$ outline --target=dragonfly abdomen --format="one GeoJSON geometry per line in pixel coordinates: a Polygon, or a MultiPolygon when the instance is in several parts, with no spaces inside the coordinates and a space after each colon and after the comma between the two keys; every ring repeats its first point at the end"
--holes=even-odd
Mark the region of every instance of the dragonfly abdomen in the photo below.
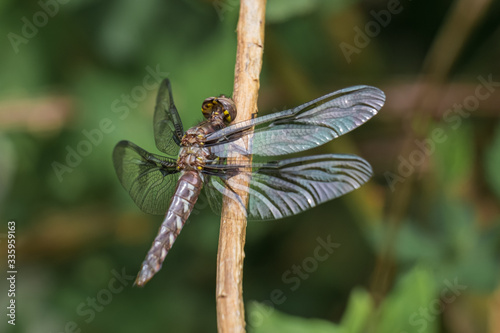
{"type": "Polygon", "coordinates": [[[160,269],[165,258],[183,227],[193,209],[202,188],[203,182],[199,173],[195,171],[184,171],[179,178],[175,191],[170,203],[169,208],[161,225],[152,246],[147,255],[141,267],[141,270],[136,279],[135,284],[139,286],[145,285],[160,269]]]}

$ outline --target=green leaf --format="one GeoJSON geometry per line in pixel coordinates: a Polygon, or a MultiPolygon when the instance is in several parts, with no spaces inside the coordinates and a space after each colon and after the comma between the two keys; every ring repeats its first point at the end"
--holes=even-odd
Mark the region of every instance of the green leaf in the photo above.
{"type": "Polygon", "coordinates": [[[306,333],[345,333],[338,326],[325,320],[315,319],[309,319],[301,318],[281,313],[272,307],[257,302],[253,302],[249,305],[248,312],[248,331],[251,333],[306,333]]]}
{"type": "Polygon", "coordinates": [[[380,317],[376,332],[437,332],[439,320],[434,312],[433,304],[440,301],[435,280],[429,269],[418,265],[402,277],[380,307],[380,317]]]}
{"type": "Polygon", "coordinates": [[[341,324],[342,329],[345,329],[345,332],[354,333],[358,333],[365,332],[366,328],[367,328],[368,320],[374,309],[373,301],[371,296],[366,290],[360,289],[356,289],[352,291],[346,311],[342,319],[341,324]]]}

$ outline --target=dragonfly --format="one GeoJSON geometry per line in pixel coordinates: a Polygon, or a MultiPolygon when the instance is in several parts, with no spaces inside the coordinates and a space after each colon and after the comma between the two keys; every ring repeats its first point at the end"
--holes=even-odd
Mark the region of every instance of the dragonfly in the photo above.
{"type": "Polygon", "coordinates": [[[203,188],[212,210],[220,214],[223,200],[228,200],[250,220],[276,220],[297,214],[356,189],[371,178],[372,170],[370,164],[358,156],[345,154],[326,154],[267,161],[258,161],[259,157],[263,159],[300,152],[322,145],[356,128],[378,113],[385,101],[385,94],[377,88],[363,85],[354,86],[330,93],[294,108],[235,123],[237,111],[234,101],[223,95],[208,98],[203,101],[201,110],[205,120],[185,131],[173,98],[170,80],[164,79],[159,88],[153,119],[155,146],[167,156],[151,153],[128,141],[120,141],[115,147],[113,153],[113,164],[120,182],[136,204],[143,212],[158,215],[165,215],[158,232],[135,280],[135,285],[144,286],[161,268],[166,256],[194,208],[195,204],[203,188]],[[241,158],[237,156],[252,156],[253,160],[241,158]],[[247,181],[243,186],[242,179],[247,181]]]}

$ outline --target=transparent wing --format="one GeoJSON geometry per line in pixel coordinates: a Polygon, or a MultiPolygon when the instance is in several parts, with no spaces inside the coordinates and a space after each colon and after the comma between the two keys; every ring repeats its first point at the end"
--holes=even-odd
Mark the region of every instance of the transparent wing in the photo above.
{"type": "MultiPolygon", "coordinates": [[[[229,198],[241,212],[246,212],[248,220],[261,220],[278,219],[294,215],[358,188],[372,176],[372,169],[368,162],[357,156],[328,154],[290,159],[260,164],[252,164],[252,171],[241,171],[244,166],[222,165],[213,167],[220,168],[219,175],[206,177],[205,191],[210,200],[211,208],[220,215],[223,197],[229,198]],[[239,190],[248,193],[249,197],[248,207],[246,210],[240,196],[235,192],[239,190]],[[238,183],[243,178],[250,178],[249,186],[243,186],[238,183]]],[[[218,171],[214,171],[211,175],[216,175],[218,171]]]]}
{"type": "Polygon", "coordinates": [[[179,151],[179,147],[184,131],[181,119],[175,106],[172,94],[170,82],[168,79],[164,79],[161,84],[158,93],[153,122],[154,122],[154,135],[157,148],[161,151],[169,155],[177,157],[179,151]]]}
{"type": "Polygon", "coordinates": [[[128,141],[120,141],[115,147],[113,153],[113,161],[116,172],[121,183],[128,192],[136,204],[143,212],[158,215],[162,215],[166,213],[171,198],[175,190],[176,184],[179,177],[179,172],[176,167],[176,160],[153,154],[148,152],[134,144],[128,141]]]}
{"type": "Polygon", "coordinates": [[[214,154],[221,157],[227,157],[233,150],[245,155],[275,156],[293,153],[309,149],[323,144],[358,127],[376,114],[384,104],[385,96],[383,92],[375,87],[365,86],[355,86],[331,93],[292,109],[287,110],[234,124],[207,136],[205,146],[209,147],[214,154]],[[243,144],[247,136],[253,136],[249,144],[243,144]]]}

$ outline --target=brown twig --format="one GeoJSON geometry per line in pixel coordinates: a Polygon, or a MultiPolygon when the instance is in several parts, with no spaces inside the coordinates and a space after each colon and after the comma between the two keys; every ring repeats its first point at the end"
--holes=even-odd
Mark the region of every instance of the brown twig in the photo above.
{"type": "MultiPolygon", "coordinates": [[[[244,303],[243,305],[242,288],[244,250],[246,231],[246,218],[234,205],[231,200],[225,200],[223,205],[219,239],[219,244],[217,262],[217,278],[216,295],[218,332],[245,332],[244,303]]],[[[249,120],[257,111],[257,101],[259,86],[259,77],[262,65],[262,60],[264,37],[265,7],[266,0],[241,0],[238,26],[237,31],[237,49],[233,98],[238,111],[237,121],[249,120]]],[[[248,199],[245,192],[236,191],[246,203],[248,199]]],[[[249,161],[252,157],[238,157],[249,161]]]]}

